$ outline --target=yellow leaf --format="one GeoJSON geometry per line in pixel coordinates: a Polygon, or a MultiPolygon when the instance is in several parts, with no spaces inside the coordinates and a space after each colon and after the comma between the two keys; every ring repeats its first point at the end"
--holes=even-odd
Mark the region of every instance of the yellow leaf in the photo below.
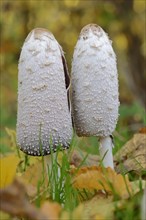
{"type": "Polygon", "coordinates": [[[13,154],[10,155],[2,158],[0,158],[0,173],[1,171],[0,180],[0,188],[3,188],[9,185],[13,182],[16,172],[16,169],[19,162],[19,158],[13,154]]]}
{"type": "Polygon", "coordinates": [[[79,189],[83,189],[94,190],[94,189],[99,190],[105,190],[106,192],[116,194],[123,198],[127,198],[130,196],[131,190],[131,185],[129,181],[127,176],[123,176],[120,174],[118,174],[110,168],[105,168],[93,166],[91,167],[84,167],[78,170],[78,173],[75,168],[70,172],[74,173],[77,172],[73,178],[73,184],[75,188],[79,189]]]}
{"type": "Polygon", "coordinates": [[[146,152],[145,148],[146,144],[146,134],[140,133],[136,134],[115,154],[114,159],[116,163],[116,168],[117,172],[121,172],[121,169],[125,171],[126,173],[131,171],[134,172],[135,170],[135,174],[138,174],[139,172],[140,176],[142,172],[146,170],[146,152]]]}

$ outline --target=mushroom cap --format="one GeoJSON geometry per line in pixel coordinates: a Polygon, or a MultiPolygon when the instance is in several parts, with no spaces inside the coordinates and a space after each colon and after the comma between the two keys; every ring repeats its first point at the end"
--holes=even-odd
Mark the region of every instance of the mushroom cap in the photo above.
{"type": "Polygon", "coordinates": [[[72,127],[71,116],[68,99],[68,95],[69,77],[67,72],[67,68],[64,55],[62,50],[52,33],[45,29],[37,28],[30,32],[25,41],[22,49],[19,61],[18,86],[18,101],[17,124],[17,143],[21,150],[30,155],[38,156],[50,154],[52,147],[52,152],[55,152],[58,145],[62,146],[63,149],[68,148],[72,137],[72,127]]]}
{"type": "Polygon", "coordinates": [[[79,38],[75,47],[72,63],[72,84],[71,93],[73,114],[73,118],[75,126],[76,131],[78,136],[100,136],[102,137],[110,135],[114,130],[117,122],[118,116],[119,99],[118,88],[118,81],[117,70],[116,57],[112,47],[111,42],[106,34],[103,29],[95,24],[89,24],[82,29],[79,38]]]}

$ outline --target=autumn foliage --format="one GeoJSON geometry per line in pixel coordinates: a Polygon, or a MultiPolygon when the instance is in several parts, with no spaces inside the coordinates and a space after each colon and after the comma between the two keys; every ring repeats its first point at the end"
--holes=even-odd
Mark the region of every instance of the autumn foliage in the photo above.
{"type": "MultiPolygon", "coordinates": [[[[19,218],[38,220],[43,219],[70,219],[70,215],[74,219],[92,219],[108,219],[109,216],[113,217],[117,207],[122,210],[128,201],[130,199],[138,194],[145,186],[145,181],[141,179],[141,187],[139,187],[139,180],[130,181],[128,175],[129,174],[120,174],[110,168],[105,168],[101,166],[93,165],[89,166],[81,165],[80,168],[75,166],[72,159],[74,151],[69,156],[70,168],[66,171],[70,177],[70,187],[72,187],[78,191],[78,204],[72,211],[66,209],[59,203],[52,200],[49,194],[49,187],[51,187],[51,183],[44,169],[42,159],[31,157],[29,159],[29,164],[24,168],[24,163],[26,163],[24,154],[15,150],[14,152],[4,157],[1,157],[0,163],[1,167],[0,194],[1,200],[0,209],[2,210],[1,215],[2,217],[6,215],[8,220],[9,216],[16,216],[19,218]],[[34,204],[40,197],[39,208],[34,204]],[[38,183],[43,179],[43,180],[38,192],[38,183]]],[[[139,173],[139,176],[146,168],[142,158],[146,158],[145,152],[142,152],[141,160],[139,160],[139,164],[141,164],[141,170],[136,165],[134,156],[129,157],[134,154],[135,148],[140,152],[143,141],[146,137],[145,134],[136,134],[126,145],[128,144],[127,150],[127,160],[133,160],[133,169],[139,173]],[[128,148],[130,151],[130,143],[132,149],[128,155],[128,148]],[[133,141],[137,146],[132,145],[133,141]]],[[[121,150],[119,161],[122,159],[124,163],[125,145],[121,150]]],[[[61,166],[62,166],[62,154],[59,153],[58,159],[61,166]]],[[[80,154],[76,152],[76,158],[80,154]]],[[[127,172],[129,172],[129,168],[127,166],[127,172]]],[[[11,133],[10,129],[8,133],[11,133]]],[[[115,161],[117,160],[115,155],[115,161]]]]}

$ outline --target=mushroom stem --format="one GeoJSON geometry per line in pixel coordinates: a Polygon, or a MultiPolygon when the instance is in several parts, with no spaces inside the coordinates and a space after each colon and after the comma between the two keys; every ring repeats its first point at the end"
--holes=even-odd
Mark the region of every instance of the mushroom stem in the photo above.
{"type": "Polygon", "coordinates": [[[113,145],[112,138],[109,136],[105,137],[101,137],[100,139],[100,143],[99,150],[100,157],[102,160],[104,166],[107,167],[112,167],[110,168],[114,169],[113,156],[112,151],[113,145]]]}

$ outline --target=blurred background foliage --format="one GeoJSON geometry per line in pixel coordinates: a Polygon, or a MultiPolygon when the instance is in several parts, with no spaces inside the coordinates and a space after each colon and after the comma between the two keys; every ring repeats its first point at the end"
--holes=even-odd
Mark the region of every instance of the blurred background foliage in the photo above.
{"type": "MultiPolygon", "coordinates": [[[[119,146],[127,140],[131,134],[135,133],[139,128],[143,127],[146,120],[145,116],[146,94],[146,75],[145,70],[146,60],[145,62],[146,54],[145,27],[146,23],[145,18],[146,14],[146,4],[145,0],[47,0],[31,0],[27,1],[19,0],[1,0],[0,22],[1,32],[1,54],[0,52],[1,76],[1,144],[3,151],[8,145],[8,138],[5,130],[6,126],[14,130],[16,125],[17,105],[17,87],[18,61],[22,45],[27,35],[33,28],[40,27],[46,28],[51,31],[62,46],[66,54],[66,57],[70,72],[73,52],[79,33],[83,26],[90,23],[95,23],[101,26],[106,31],[113,42],[113,46],[117,56],[119,74],[120,94],[120,100],[121,104],[120,111],[120,116],[115,135],[117,140],[119,140],[119,146]]],[[[89,146],[90,143],[95,141],[95,139],[91,138],[85,140],[83,147],[89,146]]]]}

